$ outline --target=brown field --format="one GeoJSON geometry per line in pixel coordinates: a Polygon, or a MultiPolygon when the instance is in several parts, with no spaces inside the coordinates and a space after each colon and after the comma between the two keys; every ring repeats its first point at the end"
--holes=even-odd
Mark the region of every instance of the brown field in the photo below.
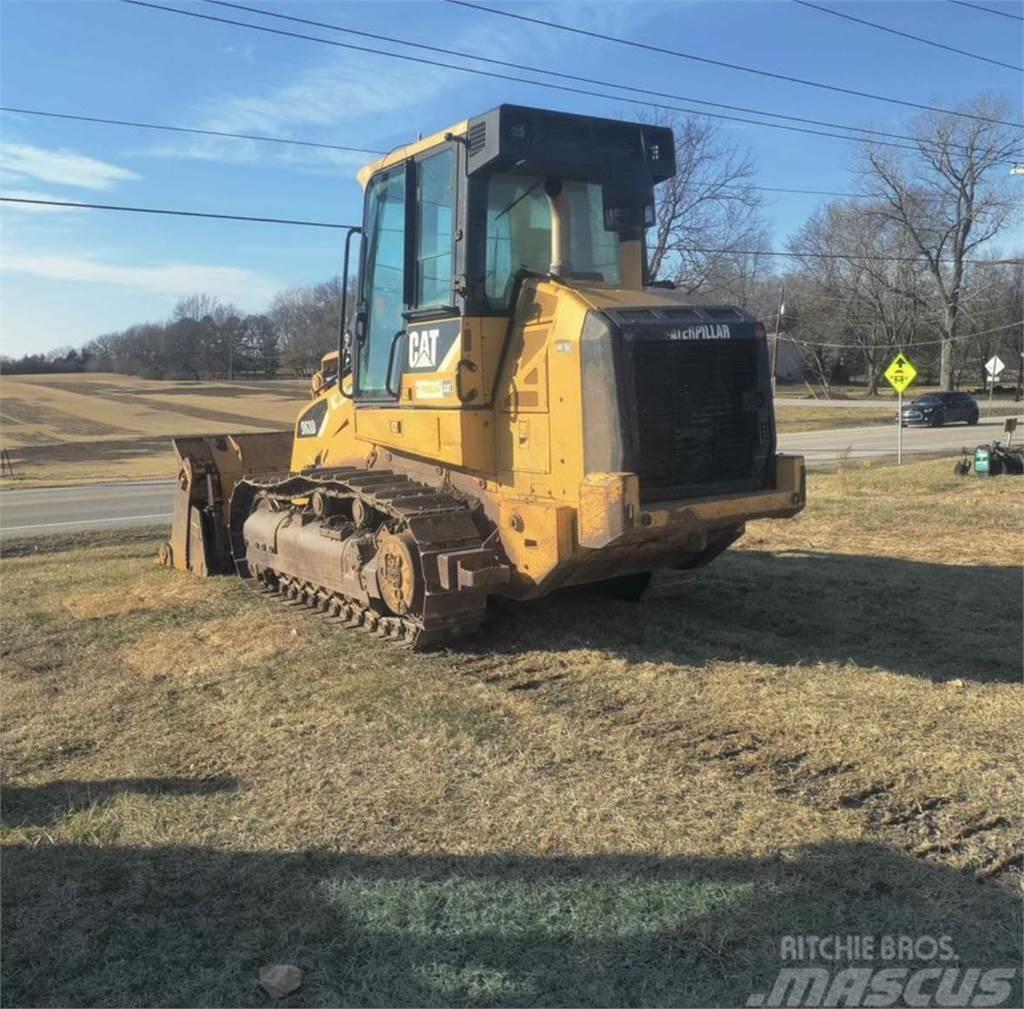
{"type": "Polygon", "coordinates": [[[493,611],[486,632],[452,650],[416,656],[260,598],[232,579],[197,581],[152,565],[159,530],[13,545],[0,565],[4,610],[4,1003],[14,1005],[266,1005],[254,977],[264,962],[294,962],[306,972],[304,985],[282,1005],[737,1005],[772,986],[782,934],[950,935],[961,967],[1018,966],[1022,845],[1020,579],[1024,502],[1016,480],[961,481],[944,461],[904,465],[899,482],[886,467],[857,467],[811,476],[808,510],[790,523],[753,523],[740,546],[695,578],[659,576],[647,601],[630,605],[580,591],[493,611]]]}
{"type": "Polygon", "coordinates": [[[4,376],[0,381],[0,446],[9,450],[18,478],[15,485],[174,476],[175,461],[168,437],[175,435],[290,429],[300,405],[308,398],[308,380],[212,382],[153,381],[105,373],[79,375],[4,376]]]}

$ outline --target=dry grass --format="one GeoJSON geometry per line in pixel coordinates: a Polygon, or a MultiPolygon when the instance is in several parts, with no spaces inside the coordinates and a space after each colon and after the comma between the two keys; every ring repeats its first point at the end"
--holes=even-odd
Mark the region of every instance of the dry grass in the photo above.
{"type": "Polygon", "coordinates": [[[895,423],[895,408],[881,406],[877,409],[860,408],[853,410],[847,408],[811,407],[791,407],[782,401],[776,404],[775,416],[777,431],[785,433],[810,431],[861,426],[872,424],[895,423]]]}
{"type": "Polygon", "coordinates": [[[0,381],[0,446],[9,449],[18,479],[5,485],[65,484],[88,481],[174,476],[175,461],[168,439],[172,435],[254,431],[290,428],[301,405],[308,397],[308,382],[301,380],[214,382],[153,381],[105,373],[41,376],[4,376],[0,381]]]}
{"type": "Polygon", "coordinates": [[[755,523],[742,545],[696,579],[662,576],[639,607],[580,592],[496,610],[485,634],[455,650],[415,657],[255,597],[233,580],[193,581],[150,564],[156,534],[79,538],[41,553],[15,547],[3,562],[6,1002],[12,1004],[263,1005],[253,979],[260,964],[277,959],[300,964],[307,982],[286,1004],[738,1005],[773,979],[783,933],[951,934],[964,967],[1017,963],[1017,900],[1006,890],[1020,878],[1020,523],[1024,508],[1015,480],[956,480],[945,462],[853,469],[812,477],[810,508],[793,523],[755,523]]]}
{"type": "MultiPolygon", "coordinates": [[[[895,424],[897,410],[895,403],[881,404],[876,408],[860,407],[854,409],[839,407],[794,406],[787,404],[785,399],[780,399],[776,404],[775,414],[777,431],[787,433],[859,427],[864,425],[895,424]]],[[[998,417],[1019,416],[1024,412],[1020,404],[1012,405],[995,403],[991,409],[983,402],[980,406],[982,417],[998,417]]]]}

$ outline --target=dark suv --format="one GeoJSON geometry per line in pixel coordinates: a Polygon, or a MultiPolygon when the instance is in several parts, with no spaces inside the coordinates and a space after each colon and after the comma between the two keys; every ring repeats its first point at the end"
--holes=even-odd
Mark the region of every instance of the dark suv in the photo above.
{"type": "Polygon", "coordinates": [[[979,419],[979,409],[977,401],[970,394],[958,392],[941,392],[927,394],[914,400],[903,408],[902,421],[904,425],[925,425],[935,427],[954,422],[965,422],[972,425],[977,424],[979,419]]]}

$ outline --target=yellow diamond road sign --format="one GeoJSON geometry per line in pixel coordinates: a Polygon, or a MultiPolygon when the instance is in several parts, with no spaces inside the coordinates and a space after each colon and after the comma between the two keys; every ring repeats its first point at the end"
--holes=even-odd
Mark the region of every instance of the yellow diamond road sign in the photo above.
{"type": "Polygon", "coordinates": [[[898,393],[904,392],[914,381],[918,374],[912,363],[904,354],[900,353],[892,362],[884,373],[886,378],[898,393]]]}

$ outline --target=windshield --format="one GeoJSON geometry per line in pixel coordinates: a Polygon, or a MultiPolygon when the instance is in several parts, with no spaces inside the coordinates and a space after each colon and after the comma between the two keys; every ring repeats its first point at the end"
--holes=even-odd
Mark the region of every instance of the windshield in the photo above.
{"type": "MultiPolygon", "coordinates": [[[[515,275],[522,268],[539,273],[548,273],[551,261],[551,211],[542,175],[495,174],[488,181],[486,244],[486,294],[493,308],[508,306],[515,275]]],[[[565,180],[563,186],[568,198],[570,225],[568,278],[616,283],[620,282],[619,245],[617,232],[605,230],[602,187],[598,184],[565,180]]]]}

